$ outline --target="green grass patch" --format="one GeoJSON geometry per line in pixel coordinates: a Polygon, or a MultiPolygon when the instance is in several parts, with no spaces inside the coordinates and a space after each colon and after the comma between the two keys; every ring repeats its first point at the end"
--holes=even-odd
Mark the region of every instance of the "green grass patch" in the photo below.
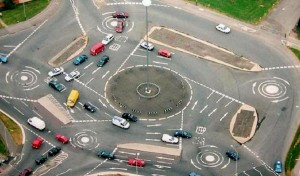
{"type": "Polygon", "coordinates": [[[22,144],[22,132],[20,127],[12,120],[4,114],[1,111],[0,113],[0,120],[2,120],[2,121],[7,128],[9,132],[13,138],[17,145],[18,143],[18,145],[22,144]]]}
{"type": "Polygon", "coordinates": [[[6,25],[9,25],[24,21],[31,18],[39,13],[44,9],[46,8],[49,3],[49,1],[47,0],[33,0],[33,1],[22,4],[18,4],[14,9],[2,11],[3,17],[2,15],[2,19],[6,25]],[[24,10],[25,8],[25,12],[24,14],[24,10]],[[25,15],[26,13],[26,17],[25,15]]]}
{"type": "Polygon", "coordinates": [[[8,155],[8,151],[6,147],[5,143],[4,143],[2,138],[0,138],[0,155],[4,155],[7,156],[8,155]]]}
{"type": "Polygon", "coordinates": [[[300,157],[300,127],[299,127],[293,141],[288,153],[285,164],[286,176],[291,175],[291,172],[295,166],[298,158],[300,157]]]}
{"type": "Polygon", "coordinates": [[[244,21],[252,23],[256,23],[260,21],[263,17],[267,15],[270,9],[276,5],[279,0],[226,0],[187,0],[197,2],[202,5],[210,8],[215,9],[227,15],[238,19],[244,21]]]}
{"type": "Polygon", "coordinates": [[[296,32],[299,40],[300,40],[300,24],[296,26],[296,32]]]}
{"type": "Polygon", "coordinates": [[[300,50],[293,48],[289,47],[290,50],[296,55],[299,60],[300,60],[300,50]]]}

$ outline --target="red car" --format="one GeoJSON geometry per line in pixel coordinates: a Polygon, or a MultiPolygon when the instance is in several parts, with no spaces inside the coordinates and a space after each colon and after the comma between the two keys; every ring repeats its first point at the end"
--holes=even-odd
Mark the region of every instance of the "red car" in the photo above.
{"type": "Polygon", "coordinates": [[[112,17],[115,18],[128,18],[129,16],[130,15],[126,12],[116,12],[112,14],[112,17]]]}
{"type": "Polygon", "coordinates": [[[165,57],[170,58],[171,56],[171,52],[167,51],[169,50],[160,49],[159,51],[158,49],[158,54],[165,57]]]}
{"type": "Polygon", "coordinates": [[[55,137],[56,139],[64,144],[68,143],[69,141],[68,137],[65,136],[61,134],[56,134],[55,137]]]}
{"type": "Polygon", "coordinates": [[[32,169],[31,168],[28,168],[24,169],[21,173],[20,171],[19,176],[28,176],[32,174],[32,169]]]}
{"type": "Polygon", "coordinates": [[[32,148],[36,149],[40,148],[40,147],[44,140],[42,138],[38,137],[32,141],[32,148]]]}
{"type": "Polygon", "coordinates": [[[145,161],[141,159],[135,159],[137,158],[133,159],[128,159],[128,164],[133,166],[144,167],[145,165],[145,161]]]}
{"type": "Polygon", "coordinates": [[[116,29],[115,27],[116,32],[121,33],[123,32],[124,24],[124,22],[119,20],[117,23],[116,29]]]}

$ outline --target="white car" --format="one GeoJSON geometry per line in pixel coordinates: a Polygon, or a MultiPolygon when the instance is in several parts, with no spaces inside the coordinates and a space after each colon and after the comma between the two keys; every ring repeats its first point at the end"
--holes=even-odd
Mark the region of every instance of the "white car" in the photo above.
{"type": "Polygon", "coordinates": [[[30,125],[40,130],[44,130],[45,128],[45,122],[37,117],[31,117],[33,118],[29,118],[27,121],[30,125]]]}
{"type": "Polygon", "coordinates": [[[49,78],[50,77],[52,77],[62,74],[64,71],[65,70],[61,67],[57,68],[55,68],[48,73],[49,78]]]}
{"type": "Polygon", "coordinates": [[[162,137],[162,141],[164,142],[176,144],[180,141],[179,140],[177,137],[172,136],[168,134],[163,134],[162,137]]]}
{"type": "Polygon", "coordinates": [[[143,41],[140,45],[142,48],[147,49],[150,51],[152,51],[154,49],[154,45],[148,42],[148,46],[147,43],[147,41],[143,41]]]}
{"type": "Polygon", "coordinates": [[[72,71],[71,73],[67,74],[66,73],[65,80],[69,82],[75,79],[76,77],[77,79],[80,75],[80,72],[78,71],[72,71]]]}
{"type": "Polygon", "coordinates": [[[122,128],[127,129],[130,127],[130,123],[126,121],[126,119],[116,116],[115,115],[112,119],[112,123],[117,126],[122,128]]]}
{"type": "Polygon", "coordinates": [[[103,44],[106,45],[110,43],[114,38],[114,35],[112,34],[107,34],[107,35],[102,41],[103,44]]]}
{"type": "Polygon", "coordinates": [[[224,24],[220,24],[216,26],[216,29],[224,33],[230,33],[230,28],[224,25],[224,24]]]}

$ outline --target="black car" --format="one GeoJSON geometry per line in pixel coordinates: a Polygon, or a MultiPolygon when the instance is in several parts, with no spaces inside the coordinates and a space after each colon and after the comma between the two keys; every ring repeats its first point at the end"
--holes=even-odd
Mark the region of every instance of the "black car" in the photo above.
{"type": "Polygon", "coordinates": [[[114,159],[114,155],[111,151],[99,150],[101,151],[97,151],[97,156],[103,158],[114,159]]]}
{"type": "Polygon", "coordinates": [[[135,116],[129,113],[123,113],[122,115],[122,119],[123,118],[130,121],[135,122],[139,119],[135,116]]]}
{"type": "Polygon", "coordinates": [[[103,67],[109,60],[109,56],[105,55],[104,56],[103,55],[97,63],[98,68],[99,67],[103,67]]]}
{"type": "Polygon", "coordinates": [[[53,148],[48,151],[48,155],[51,156],[53,156],[59,153],[61,149],[60,147],[55,147],[53,148]]]}
{"type": "Polygon", "coordinates": [[[92,104],[89,102],[86,103],[82,106],[89,111],[93,113],[94,112],[96,111],[96,107],[92,104]]]}
{"type": "Polygon", "coordinates": [[[40,165],[47,161],[47,156],[42,155],[38,157],[35,159],[36,164],[39,165],[40,165]]]}
{"type": "Polygon", "coordinates": [[[53,80],[52,79],[49,83],[49,86],[58,91],[61,92],[64,90],[65,90],[66,87],[62,84],[57,81],[53,80]]]}
{"type": "Polygon", "coordinates": [[[192,136],[193,135],[189,132],[184,130],[176,130],[174,134],[175,138],[176,137],[191,138],[192,136]]]}
{"type": "Polygon", "coordinates": [[[226,152],[226,156],[235,161],[239,160],[239,156],[236,152],[232,151],[230,151],[230,150],[226,152]]]}

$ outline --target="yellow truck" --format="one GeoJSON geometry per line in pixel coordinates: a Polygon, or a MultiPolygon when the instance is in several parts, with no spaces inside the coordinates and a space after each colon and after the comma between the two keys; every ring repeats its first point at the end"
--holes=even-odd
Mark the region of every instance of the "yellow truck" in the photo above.
{"type": "Polygon", "coordinates": [[[67,106],[70,107],[74,107],[79,97],[79,91],[77,90],[71,90],[71,91],[68,98],[67,102],[67,106]]]}

